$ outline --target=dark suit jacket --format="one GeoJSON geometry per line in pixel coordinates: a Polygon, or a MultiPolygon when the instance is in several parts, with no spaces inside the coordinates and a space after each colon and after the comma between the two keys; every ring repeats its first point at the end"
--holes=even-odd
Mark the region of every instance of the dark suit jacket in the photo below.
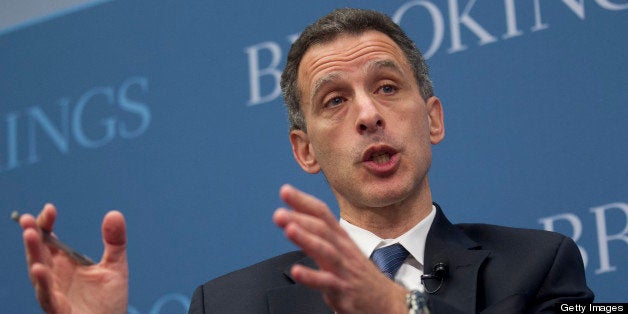
{"type": "MultiPolygon", "coordinates": [[[[583,263],[578,248],[571,239],[560,234],[537,230],[520,229],[481,224],[466,224],[452,225],[437,206],[437,214],[426,239],[425,258],[425,270],[431,270],[434,264],[444,261],[450,268],[441,288],[435,293],[429,295],[428,304],[433,313],[530,313],[547,312],[552,313],[555,302],[592,302],[593,294],[586,285],[583,263]]],[[[320,293],[294,282],[288,271],[293,264],[299,263],[316,268],[315,262],[300,251],[294,251],[231,273],[210,281],[198,287],[193,294],[189,313],[332,313],[323,300],[320,293]]],[[[440,280],[426,280],[426,285],[429,290],[437,289],[440,280]]]]}

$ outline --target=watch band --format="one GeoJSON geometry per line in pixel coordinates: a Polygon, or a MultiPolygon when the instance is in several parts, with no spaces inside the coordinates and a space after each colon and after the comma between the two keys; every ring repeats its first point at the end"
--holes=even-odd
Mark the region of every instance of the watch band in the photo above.
{"type": "Polygon", "coordinates": [[[406,304],[410,314],[429,314],[430,312],[427,306],[427,299],[425,295],[421,291],[417,290],[413,290],[406,294],[406,304]]]}

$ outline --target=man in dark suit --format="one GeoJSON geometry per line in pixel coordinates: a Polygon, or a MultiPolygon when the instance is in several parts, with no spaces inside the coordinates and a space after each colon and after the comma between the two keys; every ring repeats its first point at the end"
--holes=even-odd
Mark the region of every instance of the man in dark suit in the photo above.
{"type": "Polygon", "coordinates": [[[586,285],[582,260],[576,245],[567,237],[543,231],[518,229],[476,224],[452,225],[432,200],[427,175],[431,159],[431,145],[439,143],[445,137],[441,102],[434,96],[426,65],[417,48],[401,29],[383,14],[364,10],[345,9],[335,11],[307,27],[290,49],[281,84],[291,123],[290,138],[295,158],[307,173],[323,172],[339,203],[341,222],[337,221],[324,203],[289,186],[281,187],[280,196],[293,210],[279,209],[273,219],[302,250],[282,255],[213,280],[199,287],[194,294],[189,313],[215,312],[220,313],[258,312],[264,313],[407,313],[412,289],[429,293],[428,306],[434,313],[491,313],[552,312],[556,302],[592,302],[593,295],[586,285]],[[400,243],[409,253],[396,273],[387,279],[368,259],[378,248],[400,243]],[[430,273],[438,262],[447,269],[434,278],[427,278],[423,287],[419,280],[421,273],[430,273]]]}
{"type": "MultiPolygon", "coordinates": [[[[414,44],[399,27],[383,14],[367,10],[345,9],[332,12],[304,30],[290,50],[281,84],[290,119],[290,138],[295,159],[306,172],[324,174],[339,204],[340,223],[323,202],[288,185],[281,187],[280,197],[290,209],[278,208],[272,219],[301,250],[285,254],[207,282],[194,292],[190,313],[406,313],[417,309],[423,293],[429,294],[428,306],[435,313],[492,313],[551,312],[556,302],[591,302],[594,296],[586,285],[582,261],[576,246],[570,239],[554,233],[483,225],[452,225],[432,199],[427,175],[431,160],[431,147],[444,139],[443,109],[439,99],[435,97],[424,60],[414,44]]],[[[71,309],[123,312],[127,301],[126,237],[123,216],[118,212],[109,213],[102,224],[105,253],[101,262],[87,270],[67,262],[68,258],[46,247],[37,228],[51,231],[56,211],[48,204],[36,220],[31,216],[22,217],[29,272],[42,307],[49,312],[71,309]]]]}
{"type": "MultiPolygon", "coordinates": [[[[592,302],[593,295],[587,288],[583,273],[581,258],[576,246],[570,239],[558,234],[533,230],[517,229],[486,225],[452,225],[439,208],[427,238],[426,249],[426,269],[431,269],[437,262],[448,261],[449,271],[440,288],[428,297],[428,306],[433,313],[529,313],[552,312],[556,302],[592,302]]],[[[294,263],[316,268],[315,262],[299,250],[285,254],[207,282],[195,291],[189,313],[244,313],[248,312],[263,313],[332,313],[319,292],[296,282],[289,272],[294,263]]],[[[435,290],[442,283],[425,280],[429,291],[435,290]]]]}

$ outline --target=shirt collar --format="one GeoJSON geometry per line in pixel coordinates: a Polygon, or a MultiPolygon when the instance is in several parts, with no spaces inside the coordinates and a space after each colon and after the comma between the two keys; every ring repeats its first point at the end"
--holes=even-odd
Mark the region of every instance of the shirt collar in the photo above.
{"type": "Polygon", "coordinates": [[[412,228],[400,236],[394,239],[382,239],[373,233],[367,230],[354,225],[341,218],[340,223],[341,227],[346,231],[359,248],[368,258],[375,249],[398,243],[400,243],[422,266],[424,263],[424,252],[426,239],[431,225],[434,219],[436,212],[435,206],[433,204],[431,211],[425,218],[412,228]]]}

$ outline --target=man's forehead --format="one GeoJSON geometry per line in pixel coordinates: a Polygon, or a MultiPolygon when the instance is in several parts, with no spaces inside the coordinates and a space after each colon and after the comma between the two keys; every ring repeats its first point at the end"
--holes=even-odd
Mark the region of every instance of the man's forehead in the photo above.
{"type": "Polygon", "coordinates": [[[330,58],[339,57],[349,60],[364,51],[373,50],[387,51],[396,55],[399,54],[403,55],[401,48],[387,35],[381,32],[373,30],[369,30],[358,34],[349,33],[339,34],[330,40],[313,44],[305,51],[300,62],[300,69],[303,64],[310,59],[315,58],[316,61],[323,62],[330,58]]]}
{"type": "Polygon", "coordinates": [[[340,77],[337,69],[349,65],[354,65],[366,70],[395,69],[405,73],[402,69],[408,63],[405,55],[399,46],[387,35],[378,31],[369,31],[359,34],[342,34],[329,41],[312,45],[304,54],[299,64],[298,81],[301,88],[306,86],[313,87],[315,77],[316,81],[334,79],[340,77]],[[328,78],[321,77],[328,76],[328,78]]]}

